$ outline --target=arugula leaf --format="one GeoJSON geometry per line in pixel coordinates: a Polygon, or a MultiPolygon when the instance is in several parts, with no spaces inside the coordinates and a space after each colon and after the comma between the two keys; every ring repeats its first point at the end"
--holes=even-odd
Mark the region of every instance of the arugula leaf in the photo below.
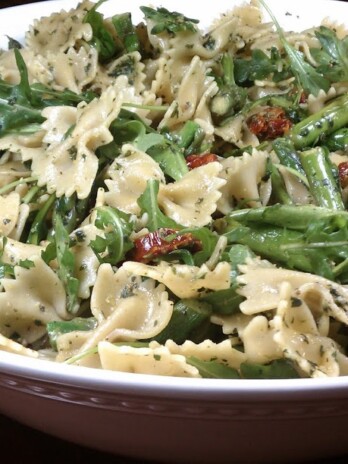
{"type": "Polygon", "coordinates": [[[33,94],[30,87],[27,67],[20,51],[15,47],[14,51],[17,67],[19,71],[20,75],[20,83],[16,86],[14,86],[11,95],[11,102],[15,103],[24,104],[28,104],[28,103],[32,106],[38,106],[37,98],[33,94]]]}
{"type": "Polygon", "coordinates": [[[231,244],[238,243],[248,246],[256,254],[289,268],[320,275],[331,280],[339,281],[344,284],[348,282],[348,216],[346,212],[327,210],[329,209],[317,207],[311,211],[306,207],[302,212],[302,207],[277,205],[276,207],[265,207],[263,214],[257,214],[258,219],[254,218],[248,221],[248,216],[242,217],[240,222],[233,216],[223,218],[224,225],[216,223],[220,233],[224,233],[231,244]],[[287,214],[286,222],[289,226],[281,224],[282,211],[287,214]],[[310,215],[307,219],[305,212],[309,211],[310,215]]]}
{"type": "Polygon", "coordinates": [[[38,245],[47,235],[48,229],[48,225],[46,220],[53,206],[56,199],[55,194],[52,194],[37,213],[31,225],[28,235],[27,239],[27,243],[38,245]]]}
{"type": "Polygon", "coordinates": [[[194,356],[189,356],[186,360],[188,364],[189,364],[197,368],[200,374],[204,378],[230,379],[239,379],[240,375],[236,369],[229,366],[216,361],[205,361],[198,358],[194,356]]]}
{"type": "MultiPolygon", "coordinates": [[[[119,116],[111,123],[110,130],[114,139],[111,143],[97,149],[97,155],[100,160],[105,159],[115,159],[121,152],[122,145],[126,143],[132,143],[137,148],[145,152],[155,160],[159,164],[165,175],[169,176],[172,180],[179,180],[189,171],[184,156],[185,149],[182,145],[181,132],[178,136],[166,132],[162,134],[158,132],[149,126],[138,116],[134,113],[128,110],[122,109],[119,116]]],[[[198,136],[201,140],[202,131],[195,122],[193,127],[189,128],[192,137],[189,149],[198,144],[198,136]]]]}
{"type": "Polygon", "coordinates": [[[135,29],[132,23],[131,13],[122,13],[124,14],[119,14],[112,17],[112,22],[114,26],[117,33],[118,37],[121,41],[126,52],[129,53],[136,51],[138,51],[140,46],[137,34],[135,29]]]}
{"type": "Polygon", "coordinates": [[[167,326],[158,334],[150,340],[156,340],[159,344],[164,344],[168,340],[172,340],[179,344],[183,344],[186,340],[190,340],[195,343],[199,343],[208,338],[212,338],[217,327],[210,322],[211,311],[211,307],[208,303],[195,299],[181,299],[174,304],[172,316],[167,326]]]}
{"type": "Polygon", "coordinates": [[[15,39],[7,35],[6,36],[8,40],[8,48],[9,50],[14,49],[22,49],[23,47],[21,43],[15,39]]]}
{"type": "Polygon", "coordinates": [[[57,263],[58,263],[57,274],[64,286],[67,296],[67,309],[69,313],[76,314],[79,308],[78,298],[79,280],[74,275],[75,261],[75,257],[73,253],[70,249],[71,242],[69,234],[65,227],[61,216],[56,212],[53,217],[54,238],[51,245],[49,252],[42,252],[42,258],[48,263],[50,253],[54,254],[56,255],[57,263]],[[53,253],[53,248],[54,246],[54,253],[53,253]]]}
{"type": "Polygon", "coordinates": [[[240,370],[243,378],[252,379],[280,379],[301,378],[291,361],[284,359],[279,359],[271,362],[267,364],[261,364],[241,363],[240,370]]]}
{"type": "Polygon", "coordinates": [[[20,81],[18,85],[14,85],[0,80],[0,137],[11,133],[20,134],[27,134],[36,132],[41,129],[41,124],[46,120],[41,114],[41,109],[48,106],[57,105],[64,105],[75,106],[83,101],[89,102],[97,96],[92,92],[86,92],[79,95],[69,90],[59,91],[53,90],[37,83],[30,85],[29,83],[27,67],[20,51],[16,47],[14,51],[18,69],[20,74],[20,81]]]}
{"type": "Polygon", "coordinates": [[[41,129],[41,125],[45,120],[45,118],[41,116],[41,111],[32,109],[22,105],[15,104],[11,105],[6,102],[0,100],[0,137],[13,133],[14,134],[23,134],[23,135],[37,132],[41,129]]]}
{"type": "Polygon", "coordinates": [[[148,148],[147,152],[159,165],[165,174],[174,180],[178,180],[182,178],[189,170],[186,163],[185,159],[181,150],[177,148],[174,144],[168,144],[163,137],[163,142],[159,144],[153,145],[152,147],[148,148]]]}
{"type": "Polygon", "coordinates": [[[166,255],[162,255],[161,258],[162,261],[180,263],[185,264],[190,266],[194,266],[195,264],[194,259],[192,254],[189,250],[182,248],[184,249],[179,249],[172,251],[166,255]]]}
{"type": "Polygon", "coordinates": [[[146,152],[151,148],[157,145],[162,144],[163,144],[164,140],[165,140],[163,135],[158,133],[147,133],[142,135],[141,135],[137,138],[136,143],[136,147],[140,150],[146,152]]]}
{"type": "Polygon", "coordinates": [[[110,130],[114,138],[114,141],[98,150],[98,157],[102,156],[114,158],[120,153],[121,148],[124,143],[133,143],[136,148],[145,152],[149,155],[158,163],[165,174],[175,180],[179,180],[189,171],[183,154],[183,150],[171,139],[157,132],[145,123],[137,116],[132,112],[122,109],[119,117],[110,125],[110,130]]]}
{"type": "Polygon", "coordinates": [[[138,204],[141,209],[141,214],[147,213],[148,217],[146,226],[150,232],[155,231],[161,228],[182,229],[183,227],[170,218],[165,215],[159,208],[157,199],[158,195],[159,187],[159,181],[154,179],[147,180],[147,186],[145,190],[142,195],[138,199],[138,204]]]}
{"type": "Polygon", "coordinates": [[[60,335],[72,332],[73,331],[87,331],[92,330],[97,327],[97,322],[96,318],[92,317],[87,318],[83,317],[77,317],[69,321],[52,321],[47,323],[46,328],[50,343],[53,349],[57,351],[57,340],[60,335]]]}
{"type": "Polygon", "coordinates": [[[348,81],[348,37],[339,40],[335,32],[335,31],[324,26],[320,26],[318,30],[315,31],[315,35],[321,43],[322,49],[314,48],[311,49],[311,53],[314,58],[319,64],[317,70],[333,82],[344,81],[348,81]]]}
{"type": "Polygon", "coordinates": [[[190,120],[185,122],[184,126],[180,130],[180,131],[172,136],[170,132],[163,133],[164,135],[178,145],[179,148],[184,151],[184,156],[186,157],[191,154],[203,153],[209,149],[208,145],[204,142],[205,136],[205,132],[201,126],[195,121],[190,120]]]}
{"type": "Polygon", "coordinates": [[[197,252],[193,255],[194,265],[196,266],[200,266],[206,262],[211,256],[215,248],[219,238],[217,234],[206,227],[201,227],[199,228],[185,228],[180,230],[180,234],[191,233],[193,237],[197,239],[201,242],[202,246],[202,250],[197,252]]]}
{"type": "Polygon", "coordinates": [[[15,271],[14,269],[16,265],[25,269],[29,269],[35,267],[35,265],[33,261],[27,259],[25,260],[20,260],[17,264],[13,265],[6,263],[1,262],[1,257],[0,260],[0,279],[2,279],[6,277],[15,277],[15,271]]]}
{"type": "Polygon", "coordinates": [[[286,62],[280,55],[278,50],[274,47],[272,47],[270,53],[270,57],[260,49],[252,50],[250,58],[236,58],[234,61],[234,67],[235,69],[234,74],[237,85],[244,85],[248,86],[252,85],[255,80],[262,80],[273,74],[272,80],[276,82],[280,80],[285,79],[291,75],[289,66],[286,62]],[[278,70],[282,68],[282,72],[278,70]]]}
{"type": "Polygon", "coordinates": [[[256,257],[255,255],[249,247],[243,245],[235,244],[237,245],[232,245],[222,257],[221,260],[230,262],[231,266],[231,278],[232,282],[236,282],[236,278],[240,275],[239,269],[239,265],[245,264],[248,259],[252,259],[256,257]]]}
{"type": "Polygon", "coordinates": [[[255,256],[249,247],[237,244],[230,247],[221,255],[221,261],[229,262],[231,266],[231,286],[227,289],[215,291],[207,294],[202,297],[203,300],[211,304],[213,313],[227,315],[234,314],[240,312],[239,305],[245,299],[236,292],[239,286],[236,279],[239,274],[239,265],[245,263],[247,259],[255,256]]]}
{"type": "Polygon", "coordinates": [[[302,53],[291,46],[287,40],[283,31],[274,15],[266,4],[264,0],[260,0],[260,2],[267,11],[275,25],[281,42],[288,56],[293,73],[301,86],[307,93],[317,96],[320,90],[328,91],[330,87],[330,81],[320,73],[306,61],[302,53]]]}
{"type": "Polygon", "coordinates": [[[146,18],[156,24],[151,29],[150,33],[156,35],[166,32],[171,35],[175,35],[179,32],[189,32],[193,33],[197,31],[197,29],[194,24],[200,23],[198,20],[189,18],[180,13],[176,12],[171,12],[166,9],[162,7],[155,9],[145,6],[140,7],[146,18]]]}
{"type": "Polygon", "coordinates": [[[87,91],[80,94],[76,94],[76,93],[67,89],[60,91],[55,90],[38,83],[31,84],[31,92],[35,97],[38,104],[41,109],[48,106],[76,106],[82,102],[90,103],[93,99],[97,98],[97,94],[92,91],[87,91]]]}
{"type": "Polygon", "coordinates": [[[18,49],[14,50],[17,66],[20,73],[20,83],[15,86],[0,82],[0,137],[12,132],[21,133],[25,127],[25,132],[30,128],[38,131],[39,125],[46,119],[41,116],[41,112],[34,108],[33,105],[37,105],[38,99],[33,95],[29,84],[27,68],[21,54],[18,49]]]}
{"type": "Polygon", "coordinates": [[[99,0],[93,7],[92,9],[87,12],[84,18],[83,22],[91,25],[93,33],[91,44],[98,50],[99,54],[99,59],[101,62],[105,62],[109,60],[115,56],[122,51],[122,47],[118,47],[114,38],[104,22],[104,16],[100,13],[96,11],[101,4],[108,0],[99,0]]]}
{"type": "MultiPolygon", "coordinates": [[[[32,97],[31,101],[27,100],[23,102],[24,109],[32,110],[35,113],[40,114],[36,109],[42,109],[48,106],[57,106],[61,105],[66,106],[75,106],[82,102],[90,102],[98,96],[93,92],[89,91],[79,94],[66,89],[63,91],[58,91],[47,87],[39,83],[35,83],[31,85],[29,90],[32,97]]],[[[0,79],[0,100],[7,100],[9,107],[16,103],[18,91],[16,86],[0,79]]]]}
{"type": "Polygon", "coordinates": [[[15,277],[15,273],[14,269],[16,265],[17,266],[27,269],[29,269],[35,266],[34,262],[28,259],[22,260],[15,264],[11,264],[3,262],[3,256],[4,252],[7,242],[7,237],[2,237],[2,244],[0,250],[0,279],[2,279],[6,277],[15,277]]]}
{"type": "Polygon", "coordinates": [[[56,211],[62,218],[64,226],[70,234],[80,223],[86,216],[87,211],[89,199],[79,200],[77,197],[76,193],[75,193],[69,197],[63,196],[56,200],[55,209],[56,211]]]}
{"type": "Polygon", "coordinates": [[[104,231],[104,237],[98,236],[89,244],[101,263],[110,263],[115,265],[124,259],[127,252],[133,248],[133,245],[129,237],[133,230],[133,226],[131,216],[115,208],[108,206],[103,206],[96,209],[96,213],[95,226],[104,231]]]}
{"type": "Polygon", "coordinates": [[[133,142],[142,136],[147,132],[156,132],[144,123],[139,116],[132,112],[122,108],[118,116],[110,125],[109,129],[113,137],[113,141],[106,145],[99,147],[96,152],[100,163],[103,163],[103,160],[109,161],[109,160],[113,161],[116,157],[120,155],[122,146],[124,144],[133,142]]]}

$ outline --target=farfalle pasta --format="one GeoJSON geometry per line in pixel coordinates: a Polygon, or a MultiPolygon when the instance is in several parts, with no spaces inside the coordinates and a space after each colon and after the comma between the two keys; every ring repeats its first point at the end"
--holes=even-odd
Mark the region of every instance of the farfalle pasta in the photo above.
{"type": "Polygon", "coordinates": [[[348,376],[348,107],[347,29],[328,18],[304,31],[284,31],[263,0],[243,3],[215,17],[205,29],[198,20],[164,7],[140,6],[142,21],[135,22],[132,11],[108,15],[101,12],[103,2],[83,1],[72,8],[38,18],[29,27],[22,44],[10,38],[9,48],[0,52],[0,351],[96,369],[179,377],[241,379],[348,376]]]}

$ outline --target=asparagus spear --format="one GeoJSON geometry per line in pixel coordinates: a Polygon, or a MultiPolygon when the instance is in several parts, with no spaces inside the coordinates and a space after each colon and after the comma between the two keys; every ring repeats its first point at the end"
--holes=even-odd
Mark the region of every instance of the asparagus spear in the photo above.
{"type": "Polygon", "coordinates": [[[272,187],[272,195],[273,199],[276,203],[285,204],[292,204],[292,200],[287,191],[282,177],[279,171],[276,166],[272,163],[270,163],[270,167],[272,187]]]}
{"type": "Polygon", "coordinates": [[[345,95],[338,97],[320,111],[314,114],[309,116],[293,126],[289,133],[289,137],[296,149],[303,149],[311,147],[324,140],[329,135],[340,129],[348,124],[348,96],[346,93],[345,95]]]}
{"type": "Polygon", "coordinates": [[[306,173],[310,187],[310,191],[314,198],[318,206],[320,206],[336,210],[344,210],[345,208],[342,198],[339,185],[333,174],[333,168],[323,147],[317,147],[304,151],[300,154],[302,165],[306,173]]]}
{"type": "Polygon", "coordinates": [[[324,142],[325,146],[331,151],[335,151],[338,150],[343,151],[347,151],[348,149],[348,128],[345,127],[338,130],[330,135],[324,142]]]}
{"type": "Polygon", "coordinates": [[[256,208],[235,210],[231,212],[224,218],[215,221],[215,226],[219,232],[225,227],[228,221],[233,220],[245,225],[261,223],[301,231],[305,231],[312,223],[324,220],[335,218],[341,221],[348,222],[348,212],[344,211],[333,211],[330,209],[313,205],[303,205],[299,206],[291,205],[278,205],[256,208]]]}
{"type": "Polygon", "coordinates": [[[279,159],[280,163],[285,166],[304,176],[306,176],[300,160],[299,155],[295,149],[292,143],[289,139],[283,138],[278,138],[273,141],[272,146],[279,159]]]}
{"type": "Polygon", "coordinates": [[[245,89],[236,85],[234,77],[234,65],[232,56],[226,53],[221,56],[220,65],[216,79],[219,86],[219,91],[212,99],[210,104],[211,112],[214,122],[220,123],[225,119],[239,111],[243,108],[247,98],[247,93],[245,89]]]}

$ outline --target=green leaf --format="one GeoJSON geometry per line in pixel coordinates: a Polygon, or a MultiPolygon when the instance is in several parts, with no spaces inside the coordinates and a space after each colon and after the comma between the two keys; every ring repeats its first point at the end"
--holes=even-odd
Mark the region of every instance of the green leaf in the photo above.
{"type": "Polygon", "coordinates": [[[320,90],[328,91],[330,87],[330,81],[320,73],[306,61],[302,53],[290,45],[286,38],[284,33],[277,20],[264,0],[260,0],[260,2],[269,14],[275,25],[281,42],[287,54],[290,61],[291,68],[301,87],[309,94],[317,96],[320,90]]]}
{"type": "Polygon", "coordinates": [[[84,23],[88,23],[91,27],[93,32],[91,43],[99,52],[99,59],[101,62],[105,62],[111,59],[121,51],[117,46],[115,41],[111,33],[108,29],[104,21],[104,16],[100,13],[96,11],[98,7],[107,0],[101,0],[96,3],[92,9],[87,12],[84,18],[84,23]]]}
{"type": "Polygon", "coordinates": [[[14,85],[0,80],[0,137],[9,134],[22,134],[24,135],[34,133],[41,129],[41,125],[45,120],[41,113],[41,109],[48,106],[61,105],[75,106],[83,101],[89,102],[97,96],[92,92],[86,92],[79,95],[68,90],[60,91],[50,89],[38,83],[29,85],[28,73],[26,65],[20,51],[16,48],[14,51],[17,65],[20,75],[20,84],[14,85]]]}
{"type": "Polygon", "coordinates": [[[70,249],[70,238],[68,232],[64,226],[63,221],[60,215],[56,213],[53,218],[53,225],[55,233],[54,243],[55,243],[57,263],[58,263],[57,274],[59,278],[62,282],[65,288],[67,296],[67,309],[69,313],[74,314],[78,311],[79,306],[77,293],[79,288],[79,281],[74,275],[75,261],[75,257],[73,253],[70,249]]]}
{"type": "Polygon", "coordinates": [[[318,30],[315,31],[315,35],[321,43],[322,49],[311,49],[312,55],[319,64],[318,70],[333,82],[342,81],[348,81],[348,38],[339,39],[337,36],[335,31],[324,26],[320,26],[318,30]]]}
{"type": "Polygon", "coordinates": [[[247,215],[240,218],[245,224],[236,221],[234,216],[224,218],[223,223],[219,223],[219,232],[226,235],[230,243],[238,243],[248,246],[255,253],[287,268],[294,269],[319,275],[329,279],[347,283],[346,260],[348,260],[348,213],[339,211],[335,212],[326,208],[286,206],[277,205],[272,207],[267,207],[261,215],[250,210],[249,220],[247,215]],[[309,214],[306,219],[306,210],[309,214]]]}
{"type": "Polygon", "coordinates": [[[146,226],[150,232],[155,231],[161,228],[182,229],[183,227],[170,218],[165,215],[159,208],[157,199],[158,195],[159,187],[159,181],[153,179],[147,180],[147,186],[145,190],[142,195],[138,199],[138,204],[141,209],[141,214],[147,213],[148,217],[146,226]]]}
{"type": "Polygon", "coordinates": [[[204,378],[227,379],[239,379],[240,376],[237,370],[231,367],[216,361],[205,361],[193,356],[189,356],[191,357],[187,357],[187,363],[197,368],[200,374],[204,378]]]}
{"type": "Polygon", "coordinates": [[[195,121],[190,120],[186,121],[184,125],[179,132],[173,135],[168,132],[165,135],[167,138],[172,139],[183,152],[185,157],[191,154],[204,153],[202,152],[208,151],[209,147],[206,145],[205,138],[205,132],[201,126],[195,121]]]}
{"type": "Polygon", "coordinates": [[[8,48],[9,50],[14,49],[22,49],[23,47],[21,43],[15,39],[7,35],[8,43],[8,48]]]}
{"type": "Polygon", "coordinates": [[[18,266],[27,269],[29,269],[35,266],[34,262],[28,259],[21,260],[20,259],[18,263],[12,264],[11,262],[11,264],[4,262],[3,257],[6,245],[7,245],[8,239],[6,236],[2,236],[1,238],[0,236],[0,279],[2,279],[8,277],[15,277],[15,269],[14,271],[15,266],[18,266]]]}
{"type": "Polygon", "coordinates": [[[11,97],[11,101],[22,104],[28,104],[35,106],[35,99],[32,94],[29,82],[28,71],[24,60],[20,51],[15,47],[14,51],[17,67],[19,71],[20,75],[20,83],[16,86],[13,87],[13,91],[11,97]]]}
{"type": "Polygon", "coordinates": [[[48,199],[41,207],[35,216],[30,228],[27,239],[27,243],[37,245],[46,238],[49,226],[48,223],[48,215],[53,208],[56,198],[54,193],[48,199]]]}
{"type": "Polygon", "coordinates": [[[235,80],[238,85],[252,85],[255,80],[264,80],[272,74],[275,81],[289,77],[290,77],[289,66],[281,57],[277,49],[272,47],[270,56],[266,55],[266,53],[261,50],[257,49],[252,50],[250,58],[236,58],[234,61],[234,74],[235,80]],[[279,69],[283,69],[280,73],[279,69]]]}
{"type": "Polygon", "coordinates": [[[193,33],[197,31],[197,29],[194,24],[196,24],[200,21],[186,17],[182,14],[177,12],[171,12],[166,9],[162,7],[155,9],[145,6],[139,7],[144,14],[147,20],[151,20],[154,24],[150,32],[155,35],[162,34],[160,33],[166,32],[171,35],[175,35],[180,32],[188,32],[193,33]]]}
{"type": "Polygon", "coordinates": [[[229,262],[231,266],[231,284],[230,288],[211,292],[203,296],[201,299],[211,304],[213,313],[227,315],[234,314],[240,312],[239,305],[244,299],[237,291],[239,287],[236,280],[237,276],[240,274],[239,269],[239,265],[244,263],[248,260],[246,259],[255,257],[254,253],[247,246],[236,244],[238,245],[233,245],[222,254],[221,261],[229,262]]]}
{"type": "Polygon", "coordinates": [[[201,250],[196,252],[193,256],[194,261],[194,265],[200,266],[209,260],[214,251],[218,241],[219,237],[216,233],[212,231],[207,227],[202,227],[200,228],[185,228],[179,231],[183,234],[186,233],[192,233],[193,237],[197,239],[201,242],[202,248],[201,250]]]}
{"type": "Polygon", "coordinates": [[[96,209],[96,214],[95,225],[104,232],[104,237],[98,236],[89,244],[101,263],[109,263],[116,265],[125,258],[127,252],[132,249],[133,245],[129,237],[133,229],[133,224],[130,215],[109,206],[103,206],[96,209]]]}
{"type": "Polygon", "coordinates": [[[78,226],[86,216],[88,212],[88,208],[89,200],[88,198],[81,200],[78,199],[76,193],[75,193],[69,197],[65,196],[60,197],[56,200],[55,207],[56,212],[62,217],[63,223],[66,230],[70,233],[78,227],[78,226]]]}
{"type": "Polygon", "coordinates": [[[243,378],[250,379],[281,379],[300,378],[300,376],[292,363],[288,360],[282,359],[278,359],[280,360],[275,360],[267,364],[260,364],[242,363],[240,367],[241,374],[243,378]]]}
{"type": "Polygon", "coordinates": [[[114,26],[118,36],[122,43],[126,52],[129,53],[139,50],[139,41],[137,36],[136,31],[132,23],[131,13],[122,13],[124,14],[119,14],[112,17],[112,22],[114,26]]]}
{"type": "Polygon", "coordinates": [[[159,165],[164,173],[172,179],[176,181],[181,179],[185,175],[187,174],[189,170],[182,151],[177,148],[174,144],[170,144],[166,142],[162,144],[157,144],[152,146],[148,148],[147,152],[159,165]]]}
{"type": "Polygon", "coordinates": [[[231,263],[231,279],[235,282],[238,275],[240,275],[239,266],[246,263],[248,259],[253,259],[257,257],[255,255],[249,247],[242,245],[237,244],[231,246],[227,252],[228,256],[228,259],[225,258],[225,255],[222,256],[222,260],[225,260],[231,263]]]}
{"type": "Polygon", "coordinates": [[[57,341],[58,337],[64,334],[69,333],[75,331],[89,331],[95,329],[97,325],[97,320],[93,317],[85,318],[77,317],[69,321],[54,321],[48,322],[46,326],[47,332],[49,339],[50,344],[54,350],[57,350],[57,341]]]}
{"type": "Polygon", "coordinates": [[[146,152],[151,148],[157,145],[162,144],[166,141],[165,140],[164,136],[158,133],[146,133],[148,134],[141,135],[136,139],[135,146],[140,150],[146,152]]]}
{"type": "Polygon", "coordinates": [[[195,343],[199,343],[210,337],[216,329],[216,325],[210,322],[211,310],[211,306],[207,303],[203,301],[192,299],[183,299],[175,303],[172,316],[168,324],[163,331],[150,340],[156,340],[159,344],[164,344],[168,340],[172,340],[178,344],[183,344],[186,340],[190,340],[195,343]]]}

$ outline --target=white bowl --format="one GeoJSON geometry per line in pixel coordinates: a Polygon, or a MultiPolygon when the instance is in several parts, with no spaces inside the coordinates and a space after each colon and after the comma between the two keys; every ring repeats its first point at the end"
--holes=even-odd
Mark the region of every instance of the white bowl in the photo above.
{"type": "Polygon", "coordinates": [[[348,410],[348,378],[272,380],[222,380],[174,378],[120,373],[56,364],[46,361],[25,358],[14,354],[2,353],[0,363],[0,411],[5,414],[27,425],[72,442],[115,454],[172,463],[232,463],[295,462],[342,455],[348,452],[347,432],[348,410]]]}
{"type": "MultiPolygon", "coordinates": [[[[53,363],[0,352],[0,412],[32,427],[66,440],[104,451],[122,455],[171,463],[198,463],[289,462],[322,459],[348,453],[347,427],[348,421],[348,378],[272,380],[229,380],[187,379],[111,372],[53,363]]],[[[319,22],[325,15],[342,21],[348,11],[348,6],[341,2],[322,0],[281,1],[269,0],[269,4],[283,26],[302,29],[319,22]]],[[[20,40],[29,22],[35,17],[75,4],[69,0],[62,0],[0,10],[1,32],[20,40]]],[[[208,23],[220,12],[230,8],[237,2],[233,0],[221,0],[213,5],[179,0],[162,0],[162,5],[201,19],[208,23]]],[[[102,8],[109,13],[134,9],[147,2],[134,0],[128,3],[110,1],[102,8]]],[[[0,45],[4,46],[6,40],[2,35],[0,45]]]]}

